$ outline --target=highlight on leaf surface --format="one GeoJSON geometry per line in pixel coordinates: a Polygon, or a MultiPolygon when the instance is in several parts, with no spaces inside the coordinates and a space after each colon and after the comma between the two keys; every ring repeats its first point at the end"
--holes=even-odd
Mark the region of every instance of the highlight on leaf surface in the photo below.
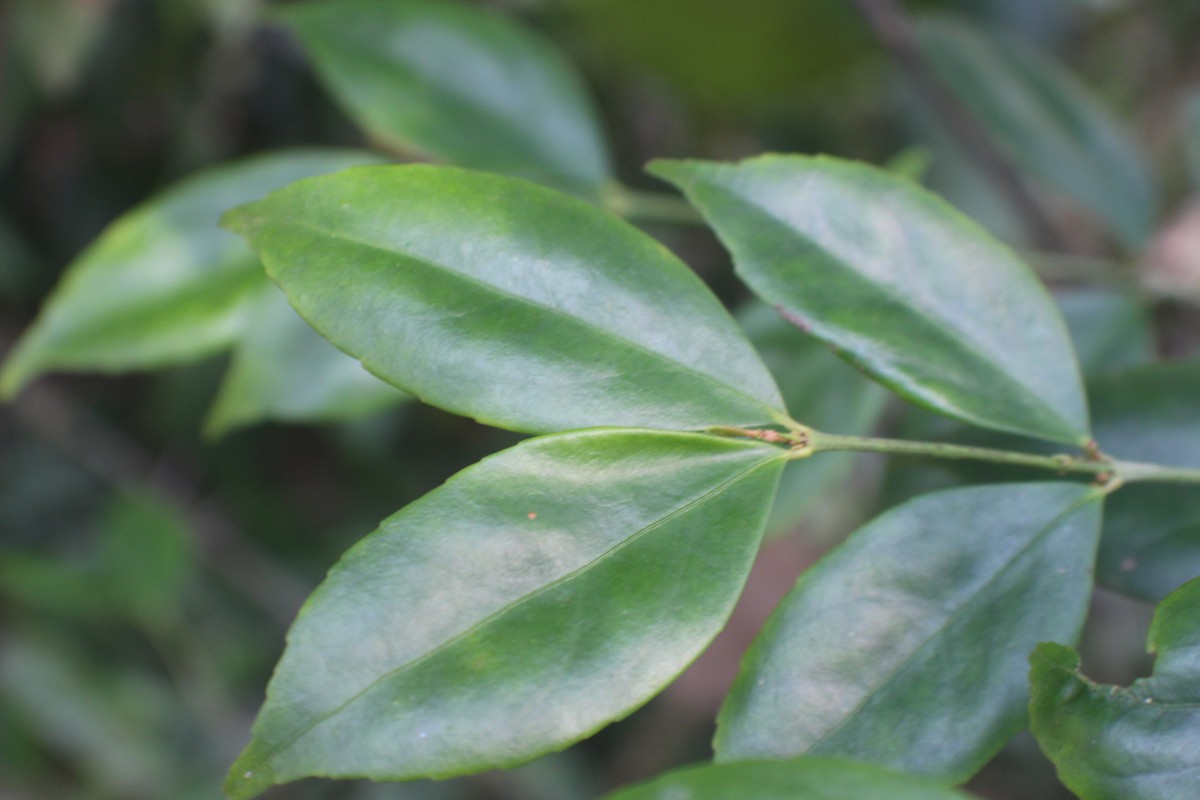
{"type": "Polygon", "coordinates": [[[770,445],[698,434],[601,428],[531,439],[469,468],[398,513],[347,553],[305,605],[291,632],[248,747],[230,771],[225,792],[234,799],[251,798],[271,785],[313,775],[399,780],[457,775],[516,764],[565,747],[639,707],[691,662],[724,625],[753,562],[786,453],[770,445]]]}
{"type": "Polygon", "coordinates": [[[918,497],[876,518],[806,572],[770,618],[747,655],[719,717],[715,746],[719,762],[817,755],[851,758],[948,781],[965,781],[1024,726],[1028,691],[1025,675],[1026,656],[1042,640],[1073,642],[1082,628],[1092,588],[1091,571],[1100,522],[1100,491],[1066,482],[980,486],[942,491],[918,497]]]}
{"type": "Polygon", "coordinates": [[[868,165],[825,157],[767,155],[732,164],[696,161],[655,161],[649,171],[679,186],[709,222],[732,254],[739,275],[762,299],[781,308],[849,360],[910,401],[973,425],[1080,446],[1089,440],[1087,409],[1078,367],[1065,325],[1048,293],[1030,269],[980,227],[934,195],[907,180],[868,165]]]}
{"type": "Polygon", "coordinates": [[[293,306],[323,335],[383,379],[433,405],[500,427],[535,433],[604,425],[692,430],[718,425],[763,425],[787,420],[774,380],[731,316],[697,276],[657,241],[610,214],[584,202],[522,180],[447,167],[408,165],[366,168],[298,183],[226,215],[223,224],[243,235],[260,254],[271,278],[286,291],[293,306]]]}
{"type": "Polygon", "coordinates": [[[1128,689],[1094,684],[1079,673],[1080,657],[1073,649],[1055,644],[1042,644],[1031,657],[1031,728],[1042,749],[1056,765],[1061,781],[1083,800],[1175,800],[1195,796],[1200,778],[1200,578],[1171,593],[1158,607],[1148,637],[1147,649],[1157,656],[1153,676],[1135,681],[1128,689]]]}
{"type": "Polygon", "coordinates": [[[278,15],[300,38],[316,70],[336,100],[375,139],[408,150],[414,149],[454,164],[521,176],[569,190],[592,194],[611,177],[608,156],[599,124],[580,76],[551,43],[496,13],[462,3],[439,0],[322,0],[285,6],[278,15]]]}

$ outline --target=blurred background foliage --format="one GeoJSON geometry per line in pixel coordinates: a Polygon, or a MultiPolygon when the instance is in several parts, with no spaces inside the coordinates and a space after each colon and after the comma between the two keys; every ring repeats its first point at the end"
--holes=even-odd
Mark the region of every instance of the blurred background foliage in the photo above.
{"type": "MultiPolygon", "coordinates": [[[[206,438],[205,419],[228,355],[182,367],[120,377],[60,376],[44,379],[0,412],[0,798],[209,798],[243,742],[299,602],[343,551],[385,516],[516,437],[414,403],[321,427],[265,423],[206,438]]],[[[954,13],[972,33],[927,46],[930,63],[946,82],[981,80],[961,96],[1057,223],[1054,256],[1028,251],[1057,288],[1088,369],[1093,374],[1194,352],[1199,327],[1194,307],[1200,279],[1200,235],[1191,199],[1200,180],[1200,5],[1189,0],[926,0],[906,6],[915,15],[954,13]],[[1022,74],[1004,54],[1005,41],[1040,49],[1051,67],[1022,74]],[[952,59],[985,60],[976,74],[952,59]]],[[[256,0],[8,0],[0,6],[0,353],[27,327],[65,266],[116,217],[189,173],[233,158],[298,145],[364,146],[363,136],[320,88],[297,42],[263,19],[256,0]]],[[[885,164],[926,180],[1002,237],[1023,248],[1046,244],[928,100],[910,86],[852,3],[836,0],[498,0],[486,4],[549,36],[579,66],[602,111],[621,179],[643,190],[663,191],[640,168],[656,156],[738,157],[768,150],[829,153],[885,164]]],[[[572,800],[708,755],[714,715],[746,643],[801,569],[875,510],[927,487],[981,477],[915,464],[832,457],[817,471],[794,465],[769,545],[729,629],[695,667],[644,710],[569,752],[516,770],[447,782],[393,786],[312,781],[275,789],[270,797],[572,800]]],[[[802,420],[837,431],[960,437],[952,424],[903,408],[762,308],[740,310],[802,420]]],[[[1093,678],[1123,682],[1147,669],[1141,646],[1150,606],[1101,591],[1084,651],[1093,678]]],[[[1067,798],[1030,741],[1020,737],[971,786],[983,797],[1067,798]]],[[[723,251],[707,232],[658,225],[650,230],[683,255],[733,307],[746,303],[723,251]]]]}

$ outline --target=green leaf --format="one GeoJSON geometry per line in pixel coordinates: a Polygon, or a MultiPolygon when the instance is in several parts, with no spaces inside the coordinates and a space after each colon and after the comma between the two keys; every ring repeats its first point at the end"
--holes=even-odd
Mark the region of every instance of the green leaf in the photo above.
{"type": "MultiPolygon", "coordinates": [[[[797,410],[807,424],[819,430],[846,435],[868,435],[879,421],[888,396],[883,389],[838,359],[818,340],[806,335],[789,322],[777,310],[755,301],[740,312],[738,318],[754,346],[774,375],[788,407],[797,410]]],[[[828,500],[829,494],[848,476],[857,455],[852,453],[828,453],[819,458],[792,462],[785,468],[768,527],[768,534],[790,531],[819,502],[828,500]]]]}
{"type": "Polygon", "coordinates": [[[1127,367],[1151,361],[1154,351],[1154,339],[1147,308],[1144,301],[1131,292],[1093,286],[1073,288],[1056,293],[1055,298],[1067,324],[1083,373],[1090,375],[1127,367]]]}
{"type": "Polygon", "coordinates": [[[1053,644],[1040,644],[1031,657],[1032,700],[1030,704],[1031,728],[1043,750],[1056,765],[1061,781],[1083,800],[1178,800],[1195,797],[1200,778],[1200,580],[1193,581],[1173,593],[1158,607],[1148,637],[1148,649],[1158,655],[1153,677],[1136,680],[1128,689],[1093,684],[1079,673],[1080,658],[1072,648],[1053,644]]]}
{"type": "Polygon", "coordinates": [[[990,133],[996,145],[1023,170],[1068,195],[1104,220],[1128,248],[1140,247],[1150,235],[1157,213],[1157,188],[1135,145],[1112,114],[1072,75],[1043,52],[1011,35],[982,31],[951,18],[935,17],[921,20],[916,27],[920,48],[940,79],[990,133]]]}
{"type": "MultiPolygon", "coordinates": [[[[1200,494],[1190,485],[1132,484],[1115,493],[1110,499],[1097,566],[1098,579],[1108,586],[1156,602],[1187,581],[1200,576],[1200,494]]],[[[1195,399],[1200,396],[1200,360],[1149,364],[1110,373],[1089,383],[1098,441],[1103,451],[1117,458],[1183,467],[1200,467],[1200,408],[1195,399]]]]}
{"type": "Polygon", "coordinates": [[[391,407],[406,400],[407,396],[367,372],[360,363],[338,350],[315,331],[290,307],[284,294],[272,286],[263,291],[251,314],[244,333],[234,350],[234,355],[206,424],[209,435],[219,435],[236,428],[268,420],[281,420],[306,422],[353,420],[391,407]]]}
{"type": "Polygon", "coordinates": [[[608,795],[606,800],[964,800],[967,795],[943,788],[928,780],[885,770],[875,766],[841,759],[821,758],[804,758],[790,761],[743,762],[697,766],[675,771],[646,783],[608,795]]]}
{"type": "Polygon", "coordinates": [[[957,781],[966,779],[1024,725],[1026,701],[1025,660],[1038,641],[1073,641],[1082,627],[1091,591],[1091,569],[1100,521],[1099,490],[1068,483],[1031,483],[956,489],[922,496],[878,517],[804,574],[767,623],[748,655],[718,720],[717,759],[790,758],[802,754],[844,756],[916,774],[957,781]]]}
{"type": "Polygon", "coordinates": [[[177,622],[183,593],[194,568],[193,535],[179,511],[152,496],[141,494],[124,494],[116,498],[102,523],[99,559],[99,580],[108,598],[118,610],[139,621],[160,628],[177,622]]]}
{"type": "Polygon", "coordinates": [[[518,763],[569,745],[640,706],[684,668],[723,626],[751,566],[786,452],[770,446],[697,434],[604,428],[535,438],[483,461],[389,519],[344,557],[306,604],[292,630],[249,746],[230,772],[225,791],[233,798],[250,798],[275,783],[316,775],[398,780],[456,775],[518,763]]]}
{"type": "Polygon", "coordinates": [[[770,155],[732,164],[656,161],[649,171],[678,185],[712,225],[733,254],[739,275],[764,299],[779,306],[854,363],[909,400],[970,424],[1078,445],[1087,441],[1087,412],[1073,352],[1062,321],[1052,301],[1031,271],[975,224],[914,183],[862,164],[826,158],[770,155]]]}
{"type": "Polygon", "coordinates": [[[274,154],[215,169],[187,180],[118,219],[91,247],[72,263],[33,326],[25,333],[0,372],[0,396],[10,397],[39,374],[54,369],[117,371],[153,368],[194,360],[224,349],[238,337],[247,310],[265,283],[257,258],[238,239],[216,226],[223,211],[298,179],[376,160],[373,156],[351,151],[313,151],[274,154]]]}
{"type": "Polygon", "coordinates": [[[531,433],[602,425],[693,430],[715,425],[765,424],[785,418],[775,383],[733,320],[700,280],[660,244],[623,221],[586,203],[519,180],[445,167],[411,166],[367,168],[302,182],[228,214],[225,225],[247,237],[295,308],[332,343],[361,360],[374,374],[438,407],[502,427],[531,433]]]}
{"type": "Polygon", "coordinates": [[[500,16],[464,4],[426,0],[328,0],[289,6],[279,14],[302,40],[321,79],[344,108],[372,137],[402,148],[417,150],[459,165],[512,174],[576,190],[593,190],[610,178],[608,159],[597,121],[581,79],[552,44],[500,16]]]}

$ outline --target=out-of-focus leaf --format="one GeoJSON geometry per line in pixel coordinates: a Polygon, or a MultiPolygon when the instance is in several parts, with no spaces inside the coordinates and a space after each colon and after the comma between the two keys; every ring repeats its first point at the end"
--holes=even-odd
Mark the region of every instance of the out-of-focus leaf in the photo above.
{"type": "MultiPolygon", "coordinates": [[[[801,422],[818,430],[847,435],[868,435],[878,422],[888,396],[885,390],[835,357],[824,344],[800,331],[773,308],[757,302],[748,306],[738,318],[754,346],[775,377],[788,408],[793,410],[801,422]]],[[[784,472],[768,526],[769,535],[790,530],[849,473],[856,456],[851,453],[830,453],[818,458],[789,463],[784,472]]]]}
{"type": "MultiPolygon", "coordinates": [[[[0,299],[13,299],[25,297],[33,281],[32,273],[37,265],[37,259],[27,245],[4,219],[0,217],[0,299]]],[[[0,143],[0,157],[2,157],[2,143],[0,143]]]]}
{"type": "Polygon", "coordinates": [[[495,14],[463,4],[441,0],[320,0],[286,7],[279,14],[300,37],[326,85],[351,116],[375,138],[426,153],[458,165],[518,175],[568,189],[594,191],[609,178],[608,158],[599,127],[580,77],[550,43],[495,14]]]}
{"type": "Polygon", "coordinates": [[[271,785],[313,774],[395,780],[448,776],[515,764],[564,747],[640,706],[691,662],[724,625],[753,561],[783,462],[785,451],[757,443],[687,433],[609,429],[565,433],[529,440],[468,469],[388,520],[346,555],[303,608],[268,691],[251,743],[230,771],[225,790],[235,800],[253,797],[271,785]]]}
{"type": "Polygon", "coordinates": [[[1154,339],[1146,306],[1134,293],[1098,287],[1083,287],[1057,292],[1055,298],[1067,324],[1082,371],[1088,375],[1145,363],[1153,357],[1154,339]]]}
{"type": "Polygon", "coordinates": [[[1183,130],[1185,152],[1194,190],[1200,191],[1200,91],[1196,91],[1189,96],[1184,106],[1184,112],[1185,116],[1183,130]]]}
{"type": "Polygon", "coordinates": [[[52,96],[60,95],[74,88],[80,81],[88,61],[100,39],[111,13],[117,4],[113,0],[12,0],[4,21],[13,30],[7,45],[19,48],[18,55],[35,78],[42,93],[52,96]]]}
{"type": "Polygon", "coordinates": [[[302,182],[228,214],[225,224],[247,237],[294,307],[325,337],[363,362],[374,374],[436,406],[501,427],[532,433],[602,425],[694,430],[716,425],[766,424],[784,419],[782,402],[770,374],[727,312],[697,276],[655,240],[615,217],[587,203],[521,180],[446,167],[412,165],[365,168],[302,182]]]}
{"type": "Polygon", "coordinates": [[[1193,581],[1168,596],[1157,609],[1148,637],[1148,650],[1157,655],[1153,677],[1136,680],[1128,689],[1093,684],[1079,673],[1080,658],[1072,648],[1050,643],[1040,645],[1031,658],[1032,698],[1030,708],[1032,730],[1042,748],[1056,765],[1061,781],[1083,800],[1179,800],[1195,796],[1200,782],[1200,580],[1193,581]]]}
{"type": "Polygon", "coordinates": [[[940,17],[920,19],[917,29],[921,49],[945,84],[988,130],[997,145],[1025,171],[1066,194],[1101,217],[1125,245],[1133,249],[1142,245],[1150,234],[1157,212],[1157,188],[1136,147],[1117,121],[1077,79],[1036,48],[1009,35],[979,30],[964,22],[940,17]]]}
{"type": "Polygon", "coordinates": [[[773,614],[747,656],[718,720],[717,759],[790,758],[803,754],[846,757],[955,782],[968,778],[1024,725],[1027,696],[1025,660],[1039,641],[1074,641],[1082,627],[1092,589],[1091,570],[1100,521],[1099,490],[1070,483],[1033,483],[953,489],[917,498],[875,519],[806,573],[773,614]]]}
{"type": "Polygon", "coordinates": [[[378,160],[372,155],[349,151],[313,151],[274,154],[219,168],[187,180],[120,218],[70,266],[36,321],[17,344],[0,373],[0,396],[11,396],[40,373],[54,369],[117,371],[158,367],[193,360],[223,349],[234,341],[243,324],[246,310],[266,282],[257,259],[245,244],[216,225],[222,212],[298,179],[378,160]]]}
{"type": "Polygon", "coordinates": [[[690,161],[655,161],[650,171],[678,185],[710,223],[733,254],[739,275],[764,299],[779,306],[848,359],[909,400],[974,425],[1079,445],[1089,440],[1087,411],[1074,354],[1062,319],[1038,279],[1012,253],[940,199],[909,181],[866,165],[827,158],[769,155],[733,164],[690,161]]]}
{"type": "Polygon", "coordinates": [[[154,729],[158,685],[146,683],[139,699],[143,707],[130,709],[122,688],[69,648],[9,635],[0,640],[0,694],[47,746],[70,759],[103,793],[126,798],[159,798],[173,783],[159,735],[154,729]]]}
{"type": "MultiPolygon", "coordinates": [[[[1098,579],[1109,586],[1157,602],[1186,581],[1200,576],[1200,494],[1193,485],[1135,484],[1121,488],[1109,501],[1103,537],[1097,563],[1098,579]]],[[[1200,360],[1149,364],[1108,374],[1089,383],[1097,440],[1104,451],[1117,458],[1183,467],[1200,467],[1200,360]]]]}
{"type": "Polygon", "coordinates": [[[353,420],[393,406],[406,400],[406,395],[367,372],[359,362],[339,350],[314,331],[289,305],[284,294],[271,286],[263,291],[235,348],[231,365],[205,426],[210,434],[221,434],[235,428],[267,420],[282,420],[303,422],[353,420]]]}
{"type": "Polygon", "coordinates": [[[70,563],[61,558],[52,558],[13,551],[0,551],[0,595],[28,607],[79,620],[86,620],[110,613],[112,607],[97,598],[100,588],[90,565],[70,563]]]}
{"type": "Polygon", "coordinates": [[[117,495],[101,525],[98,573],[101,585],[115,607],[136,620],[160,627],[176,621],[182,596],[194,566],[192,534],[186,521],[177,510],[152,496],[140,494],[117,495]]]}
{"type": "Polygon", "coordinates": [[[788,761],[752,761],[704,765],[678,770],[643,784],[607,795],[606,800],[965,800],[967,795],[946,789],[931,781],[848,760],[825,758],[801,758],[788,761]]]}

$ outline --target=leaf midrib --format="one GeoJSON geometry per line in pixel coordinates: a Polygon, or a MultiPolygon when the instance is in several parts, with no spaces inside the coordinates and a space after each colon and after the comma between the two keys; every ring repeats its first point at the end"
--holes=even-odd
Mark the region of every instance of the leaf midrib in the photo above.
{"type": "Polygon", "coordinates": [[[281,756],[324,722],[340,713],[358,701],[377,686],[421,665],[486,627],[519,606],[568,582],[603,563],[669,521],[694,509],[782,457],[772,456],[755,463],[696,498],[691,500],[622,540],[587,563],[513,600],[462,631],[450,637],[430,650],[382,674],[334,708],[319,716],[280,746],[273,748],[261,758],[261,763],[281,756]]]}
{"type": "MultiPolygon", "coordinates": [[[[529,306],[549,315],[558,317],[618,342],[653,359],[667,364],[675,371],[692,375],[724,392],[749,401],[755,406],[764,410],[769,420],[779,421],[786,413],[782,407],[776,409],[732,384],[700,371],[668,354],[657,351],[588,320],[530,298],[512,293],[476,277],[431,260],[323,228],[306,221],[276,216],[269,219],[278,226],[298,228],[367,249],[410,261],[465,282],[510,301],[529,306]]],[[[778,396],[778,388],[767,372],[768,380],[778,396]]],[[[274,259],[264,256],[269,272],[274,272],[268,263],[274,259]]],[[[406,387],[399,387],[414,394],[421,394],[406,387]]],[[[360,358],[365,365],[368,359],[360,358]]]]}

